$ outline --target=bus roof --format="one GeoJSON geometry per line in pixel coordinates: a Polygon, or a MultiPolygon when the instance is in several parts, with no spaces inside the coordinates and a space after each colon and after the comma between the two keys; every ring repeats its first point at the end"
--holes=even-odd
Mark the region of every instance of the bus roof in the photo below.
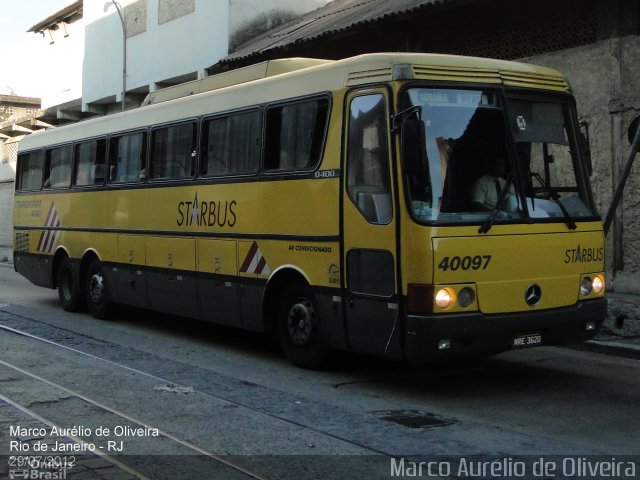
{"type": "Polygon", "coordinates": [[[395,80],[424,80],[488,84],[558,91],[569,91],[569,85],[563,75],[553,69],[522,63],[485,58],[423,53],[375,53],[335,61],[300,58],[273,60],[177,86],[151,94],[143,107],[29,135],[21,141],[20,151],[118,132],[236,109],[355,86],[395,80]]]}

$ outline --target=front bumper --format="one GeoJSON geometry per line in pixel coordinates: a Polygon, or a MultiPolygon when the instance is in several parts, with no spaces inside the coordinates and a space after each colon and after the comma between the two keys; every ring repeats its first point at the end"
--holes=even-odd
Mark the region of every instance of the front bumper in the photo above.
{"type": "Polygon", "coordinates": [[[420,316],[409,315],[406,320],[404,332],[404,350],[407,362],[419,364],[434,361],[465,357],[480,354],[491,354],[511,349],[514,337],[525,334],[538,333],[542,335],[542,345],[546,346],[588,340],[594,337],[604,321],[607,309],[607,298],[599,298],[580,302],[574,306],[555,309],[492,315],[485,315],[479,312],[460,314],[420,316]],[[443,350],[438,349],[439,342],[445,339],[450,340],[450,348],[443,350]],[[595,322],[596,330],[586,330],[587,322],[595,322]]]}

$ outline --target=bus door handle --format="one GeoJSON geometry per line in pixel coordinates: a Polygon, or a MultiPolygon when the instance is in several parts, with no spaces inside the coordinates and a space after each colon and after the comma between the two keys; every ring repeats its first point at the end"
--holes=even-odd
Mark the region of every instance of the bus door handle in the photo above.
{"type": "Polygon", "coordinates": [[[354,296],[349,296],[347,302],[348,300],[348,305],[350,308],[354,308],[355,306],[355,300],[354,296]]]}

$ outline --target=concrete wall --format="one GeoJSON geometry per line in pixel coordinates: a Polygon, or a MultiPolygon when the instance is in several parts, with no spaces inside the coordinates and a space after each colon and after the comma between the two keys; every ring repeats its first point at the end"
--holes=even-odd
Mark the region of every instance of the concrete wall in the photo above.
{"type": "MultiPolygon", "coordinates": [[[[603,39],[592,45],[535,56],[522,60],[555,68],[567,75],[574,89],[580,120],[588,123],[594,170],[591,180],[599,210],[604,218],[609,206],[622,169],[628,157],[630,148],[627,136],[627,129],[632,119],[640,113],[640,90],[638,83],[640,76],[640,38],[637,34],[618,38],[603,39]]],[[[640,194],[640,160],[637,159],[628,181],[616,221],[607,238],[607,265],[609,271],[623,271],[627,274],[638,274],[640,270],[640,194]]]]}
{"type": "MultiPolygon", "coordinates": [[[[7,181],[0,181],[0,250],[12,247],[13,240],[11,235],[12,229],[12,214],[13,200],[14,182],[11,180],[7,181]]],[[[1,257],[0,261],[4,260],[1,257]]]]}
{"type": "Polygon", "coordinates": [[[0,143],[0,261],[3,261],[4,254],[9,255],[13,242],[12,234],[13,230],[12,225],[13,197],[17,150],[17,141],[19,139],[12,139],[8,144],[0,143]]]}
{"type": "MultiPolygon", "coordinates": [[[[160,84],[181,82],[204,77],[206,70],[230,51],[230,44],[237,45],[269,29],[326,4],[330,0],[119,0],[123,7],[127,34],[127,71],[126,86],[132,106],[160,84]]],[[[123,41],[122,25],[115,6],[101,1],[84,3],[85,55],[82,76],[83,110],[90,110],[92,106],[121,100],[123,56],[123,41]]]]}
{"type": "Polygon", "coordinates": [[[42,97],[42,109],[74,100],[82,96],[82,63],[85,38],[84,21],[80,20],[66,25],[66,31],[61,28],[51,33],[54,43],[50,44],[51,39],[47,34],[42,40],[42,51],[47,53],[38,63],[39,76],[48,83],[48,94],[42,97]]]}
{"type": "MultiPolygon", "coordinates": [[[[204,76],[205,69],[218,61],[228,50],[228,31],[229,15],[228,0],[121,0],[124,10],[127,28],[127,91],[138,91],[141,95],[156,88],[156,83],[179,77],[187,79],[204,76]]],[[[85,55],[83,73],[83,103],[86,110],[88,104],[115,96],[120,100],[122,87],[123,41],[122,26],[115,7],[110,6],[104,11],[105,2],[85,2],[84,13],[86,27],[85,42],[85,55]]]]}
{"type": "Polygon", "coordinates": [[[229,36],[230,40],[229,51],[234,51],[236,47],[262,33],[327,4],[331,0],[230,0],[229,29],[229,36]]]}

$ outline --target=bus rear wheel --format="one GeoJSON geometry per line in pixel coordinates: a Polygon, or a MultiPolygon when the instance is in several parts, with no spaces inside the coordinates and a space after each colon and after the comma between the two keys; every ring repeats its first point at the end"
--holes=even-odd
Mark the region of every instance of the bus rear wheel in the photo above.
{"type": "Polygon", "coordinates": [[[87,273],[85,285],[86,285],[86,293],[87,305],[90,312],[95,318],[103,319],[107,318],[110,310],[111,303],[109,299],[109,295],[104,270],[99,260],[94,259],[89,266],[87,273]]]}
{"type": "Polygon", "coordinates": [[[329,366],[331,358],[330,351],[324,344],[322,336],[320,314],[313,293],[308,285],[296,283],[286,287],[282,294],[278,311],[278,331],[281,345],[287,357],[294,365],[308,369],[321,369],[329,366]]]}
{"type": "Polygon", "coordinates": [[[73,271],[73,267],[71,261],[67,256],[60,263],[57,273],[57,279],[59,302],[65,311],[76,312],[80,310],[82,305],[82,293],[76,277],[73,271]]]}

